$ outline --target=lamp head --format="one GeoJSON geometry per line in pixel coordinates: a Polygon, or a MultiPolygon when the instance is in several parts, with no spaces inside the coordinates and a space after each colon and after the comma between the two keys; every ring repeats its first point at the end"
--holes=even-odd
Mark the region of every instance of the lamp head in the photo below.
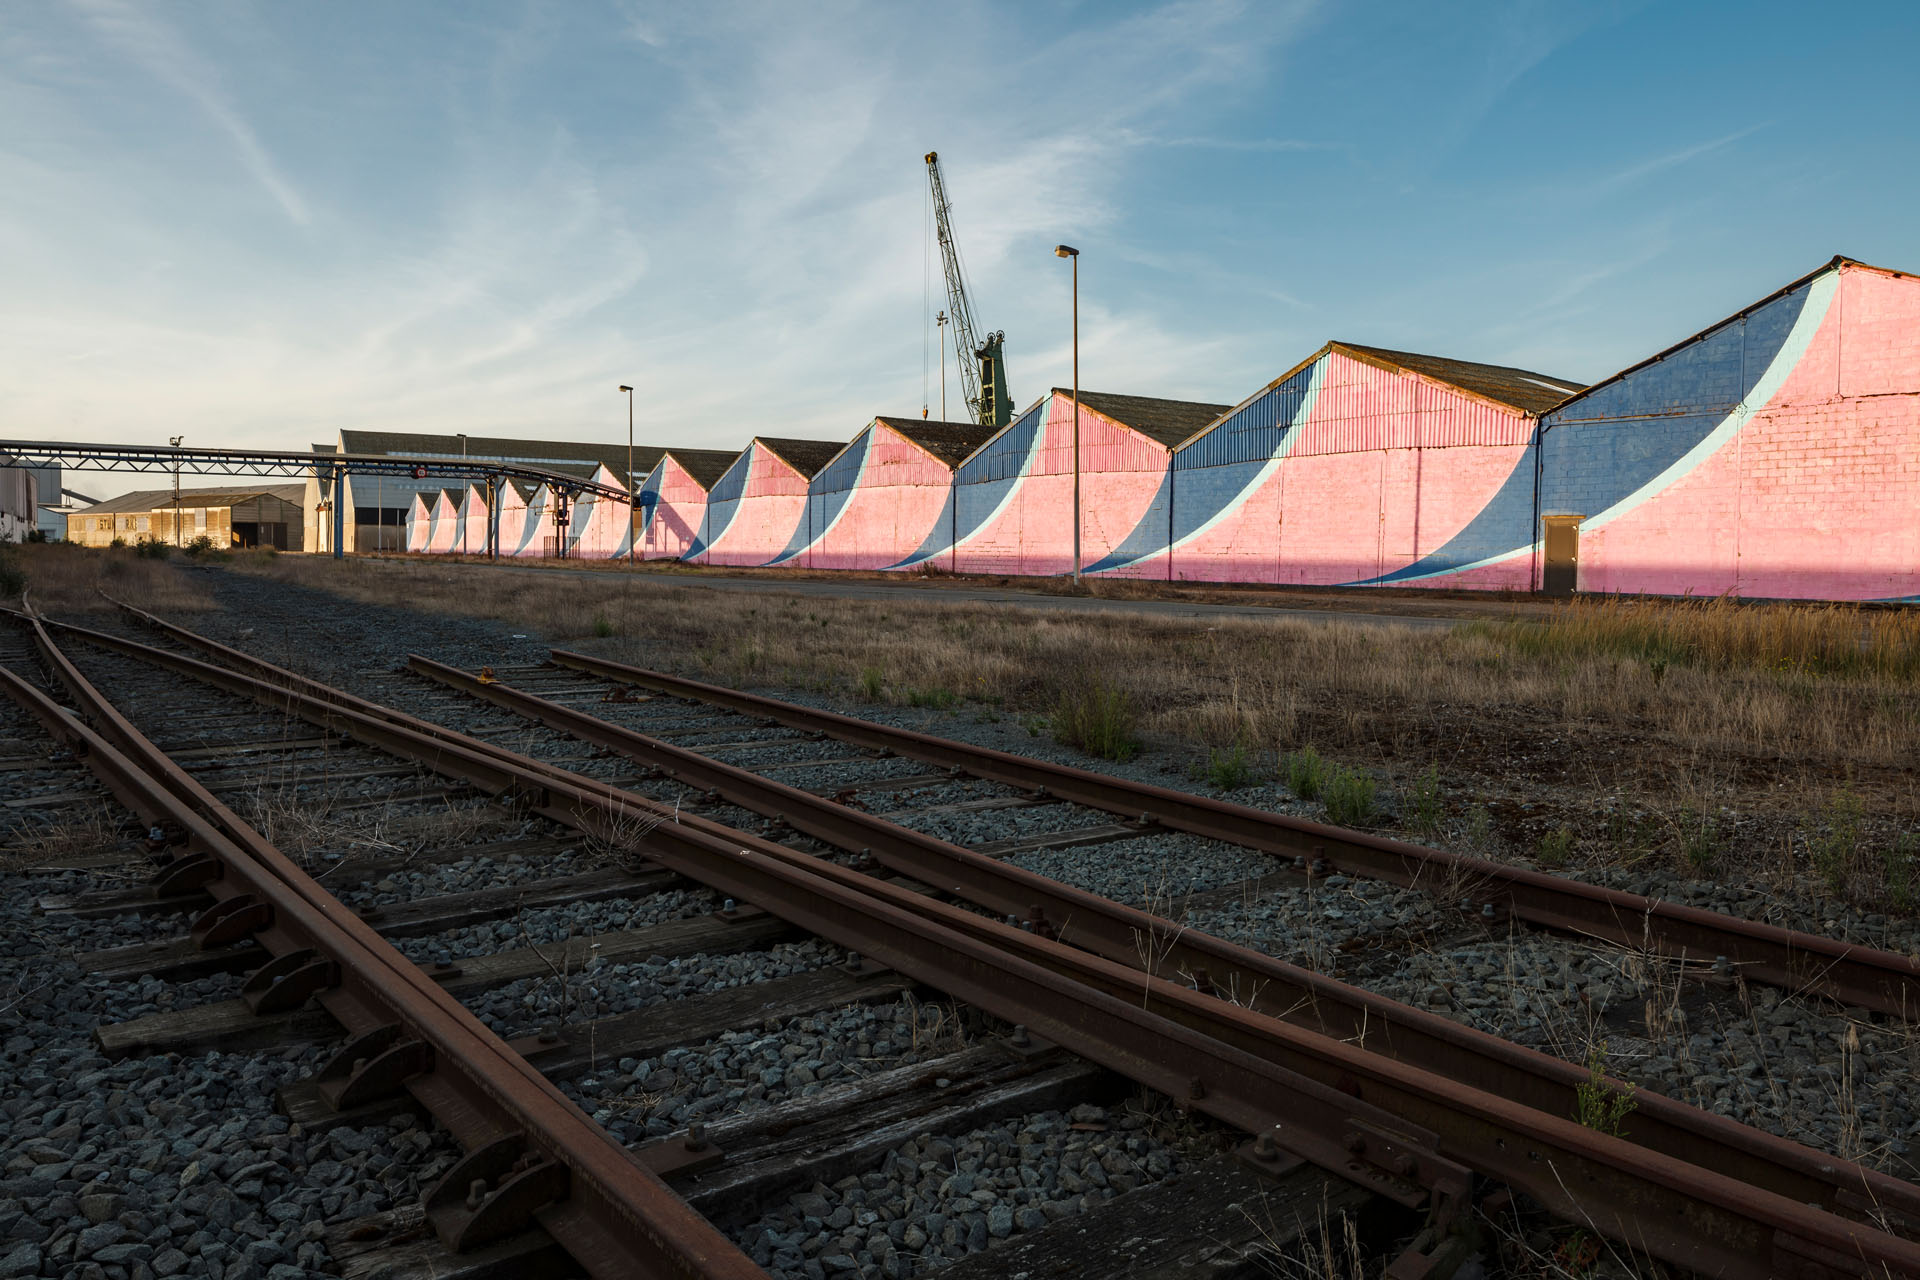
{"type": "Polygon", "coordinates": [[[1063,244],[1056,246],[1055,251],[1057,257],[1064,258],[1072,258],[1078,256],[1080,250],[1063,244]]]}
{"type": "Polygon", "coordinates": [[[624,392],[631,393],[633,389],[631,386],[622,384],[618,388],[619,391],[624,392]]]}

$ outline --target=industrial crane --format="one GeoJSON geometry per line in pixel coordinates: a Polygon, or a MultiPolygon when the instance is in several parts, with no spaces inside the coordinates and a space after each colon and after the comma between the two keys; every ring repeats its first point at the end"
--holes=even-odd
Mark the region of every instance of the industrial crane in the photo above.
{"type": "Polygon", "coordinates": [[[975,423],[993,428],[1007,425],[1012,419],[1013,402],[1007,389],[1003,351],[1004,331],[994,331],[977,337],[960,259],[951,231],[950,213],[936,151],[925,155],[931,186],[935,223],[944,266],[951,322],[956,330],[956,347],[966,400],[975,423]]]}

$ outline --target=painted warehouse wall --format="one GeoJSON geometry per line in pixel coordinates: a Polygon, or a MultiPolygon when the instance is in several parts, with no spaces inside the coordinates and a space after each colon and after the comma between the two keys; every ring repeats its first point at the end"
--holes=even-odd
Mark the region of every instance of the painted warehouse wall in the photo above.
{"type": "Polygon", "coordinates": [[[837,443],[756,437],[709,491],[698,538],[683,557],[689,561],[717,565],[760,566],[775,560],[798,536],[805,537],[809,480],[844,447],[837,443]]]}
{"type": "Polygon", "coordinates": [[[953,468],[995,433],[974,424],[880,417],[873,420],[852,442],[814,476],[809,485],[807,519],[774,563],[814,568],[883,569],[896,564],[906,552],[921,545],[944,519],[951,526],[953,468]]]}
{"type": "Polygon", "coordinates": [[[1856,600],[1920,598],[1920,284],[1908,275],[1837,259],[1737,314],[1602,383],[1544,415],[1532,448],[1478,517],[1416,570],[1441,585],[1473,587],[1509,581],[1598,592],[1856,600]],[[1572,526],[1555,551],[1545,541],[1548,524],[1572,526]]]}
{"type": "Polygon", "coordinates": [[[1521,370],[1334,342],[1236,407],[1174,452],[1162,493],[1142,523],[1093,571],[1187,580],[1323,584],[1368,584],[1400,570],[1457,533],[1493,495],[1526,449],[1535,412],[1566,398],[1579,384],[1521,370]]]}
{"type": "MultiPolygon", "coordinates": [[[[1073,519],[1074,410],[1071,392],[1056,388],[973,454],[955,472],[951,510],[914,552],[893,567],[910,568],[929,563],[964,573],[1045,575],[1069,572],[1072,566],[1073,519]]],[[[1218,417],[1228,406],[1084,392],[1080,396],[1081,545],[1083,565],[1104,559],[1147,519],[1148,510],[1165,497],[1164,479],[1172,447],[1218,417]]]]}
{"type": "Polygon", "coordinates": [[[644,559],[681,559],[698,541],[710,489],[739,457],[737,453],[712,450],[668,449],[640,486],[641,520],[639,556],[644,559]]]}

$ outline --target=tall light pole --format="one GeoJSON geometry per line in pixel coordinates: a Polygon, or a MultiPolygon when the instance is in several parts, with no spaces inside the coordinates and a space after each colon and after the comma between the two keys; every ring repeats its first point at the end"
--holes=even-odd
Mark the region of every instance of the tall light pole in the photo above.
{"type": "Polygon", "coordinates": [[[1072,443],[1073,463],[1073,580],[1077,584],[1081,577],[1081,491],[1078,392],[1077,289],[1077,266],[1078,250],[1063,244],[1055,247],[1057,257],[1072,259],[1072,386],[1073,408],[1072,443]]]}
{"type": "MultiPolygon", "coordinates": [[[[181,547],[180,532],[179,460],[177,454],[173,467],[173,516],[172,521],[175,547],[181,547]]],[[[184,435],[170,437],[170,444],[176,451],[180,448],[184,435]]]]}
{"type": "Polygon", "coordinates": [[[946,372],[944,360],[944,330],[949,321],[946,311],[942,310],[937,313],[937,327],[939,332],[940,344],[941,391],[942,399],[942,422],[947,421],[946,381],[946,372]]]}
{"type": "Polygon", "coordinates": [[[462,527],[461,554],[466,555],[468,546],[467,535],[470,512],[470,501],[472,489],[471,478],[465,473],[468,456],[468,436],[464,433],[457,433],[457,438],[461,441],[463,466],[462,471],[463,492],[460,507],[460,515],[462,527]]]}
{"type": "Polygon", "coordinates": [[[634,519],[637,508],[637,487],[634,480],[633,449],[633,386],[621,384],[619,390],[627,394],[629,405],[629,443],[626,473],[627,487],[629,491],[629,558],[630,566],[634,563],[637,540],[637,532],[634,526],[634,519]]]}

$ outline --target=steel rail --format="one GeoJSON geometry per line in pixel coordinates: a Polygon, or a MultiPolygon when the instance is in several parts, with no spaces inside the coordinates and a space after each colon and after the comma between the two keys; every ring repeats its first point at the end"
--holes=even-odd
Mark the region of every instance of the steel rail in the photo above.
{"type": "Polygon", "coordinates": [[[1325,861],[1332,869],[1432,892],[1444,885],[1465,884],[1475,907],[1488,906],[1534,925],[1702,963],[1726,956],[1746,979],[1899,1017],[1920,1017],[1920,963],[1906,956],[1444,851],[923,734],[568,651],[552,650],[551,658],[560,665],[921,760],[1108,812],[1278,855],[1325,861]]]}
{"type": "MultiPolygon", "coordinates": [[[[1035,926],[1109,959],[1219,991],[1234,1002],[1475,1085],[1550,1114],[1575,1115],[1581,1089],[1593,1087],[1588,1071],[1571,1063],[1060,882],[506,685],[415,655],[409,668],[440,683],[629,758],[666,777],[777,821],[847,852],[866,853],[884,866],[997,912],[1026,915],[1035,926]]],[[[1920,1227],[1920,1187],[1657,1093],[1638,1090],[1621,1137],[1789,1197],[1857,1217],[1871,1209],[1900,1215],[1920,1227]]]]}
{"type": "Polygon", "coordinates": [[[1492,1094],[1307,1030],[765,840],[671,811],[646,798],[447,731],[439,738],[344,704],[132,641],[88,632],[87,639],[282,709],[496,793],[513,793],[527,809],[611,839],[635,839],[654,861],[853,949],[1161,1091],[1391,1197],[1457,1211],[1468,1167],[1508,1182],[1573,1222],[1682,1266],[1718,1275],[1920,1275],[1920,1245],[1492,1094]]]}
{"type": "Polygon", "coordinates": [[[412,1093],[470,1154],[427,1196],[452,1201],[452,1211],[428,1214],[453,1244],[482,1244],[504,1228],[523,1229],[535,1218],[590,1275],[610,1277],[647,1274],[751,1280],[765,1273],[451,996],[167,758],[94,688],[53,643],[39,619],[7,611],[30,627],[37,648],[87,719],[80,720],[12,672],[0,667],[0,685],[59,739],[72,744],[98,776],[145,820],[183,832],[187,847],[213,862],[203,886],[216,902],[195,928],[204,946],[252,935],[274,958],[244,987],[262,1012],[312,996],[350,1033],[343,1069],[358,1045],[373,1067],[367,1085],[385,1080],[412,1093]],[[489,1185],[469,1200],[476,1176],[489,1185]]]}

